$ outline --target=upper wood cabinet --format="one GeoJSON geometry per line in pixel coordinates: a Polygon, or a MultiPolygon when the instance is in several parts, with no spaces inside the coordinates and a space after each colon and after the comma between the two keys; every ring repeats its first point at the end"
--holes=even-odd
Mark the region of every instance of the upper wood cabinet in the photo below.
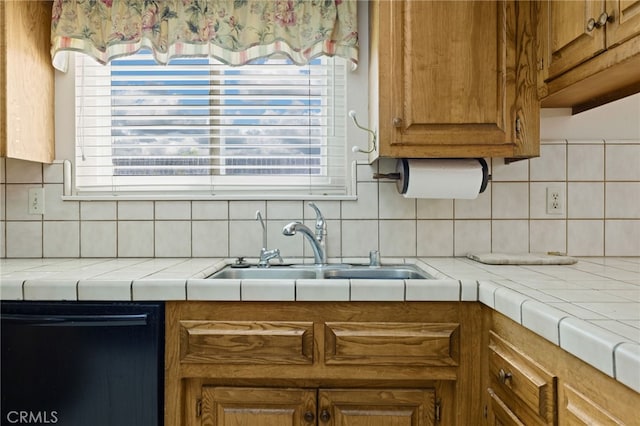
{"type": "Polygon", "coordinates": [[[551,1],[544,6],[547,10],[549,25],[548,31],[549,57],[546,65],[543,69],[544,80],[556,77],[571,68],[605,50],[605,32],[601,30],[601,25],[606,24],[604,0],[590,1],[551,1]],[[604,20],[604,24],[599,21],[604,20]]]}
{"type": "Polygon", "coordinates": [[[535,62],[535,9],[529,2],[497,1],[467,2],[435,1],[397,1],[379,0],[370,3],[370,123],[377,123],[379,148],[369,156],[371,161],[379,157],[405,157],[416,158],[439,157],[529,157],[539,155],[539,105],[537,97],[536,75],[529,70],[535,62]]]}
{"type": "Polygon", "coordinates": [[[48,163],[52,163],[54,156],[54,72],[49,51],[50,45],[51,1],[0,1],[0,157],[13,158],[48,163]]]}
{"type": "Polygon", "coordinates": [[[640,0],[596,0],[562,1],[545,0],[539,2],[538,37],[538,73],[539,93],[544,107],[573,107],[575,113],[640,91],[640,7],[640,0]]]}

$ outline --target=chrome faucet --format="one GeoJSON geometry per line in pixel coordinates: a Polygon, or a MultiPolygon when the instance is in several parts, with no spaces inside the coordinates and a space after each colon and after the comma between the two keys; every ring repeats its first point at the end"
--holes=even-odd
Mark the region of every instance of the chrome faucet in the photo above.
{"type": "Polygon", "coordinates": [[[260,222],[262,228],[263,236],[263,240],[262,247],[260,251],[260,257],[258,267],[264,268],[268,268],[270,265],[269,261],[274,258],[278,258],[281,264],[283,261],[279,249],[275,249],[267,250],[267,238],[266,227],[260,211],[258,210],[256,213],[256,220],[260,222]]]}
{"type": "Polygon", "coordinates": [[[286,225],[283,229],[283,234],[287,236],[295,235],[297,232],[301,232],[311,245],[314,255],[314,261],[316,265],[323,265],[327,264],[326,242],[327,230],[326,222],[318,207],[312,201],[308,205],[315,210],[316,216],[315,232],[299,221],[292,222],[286,225]]]}

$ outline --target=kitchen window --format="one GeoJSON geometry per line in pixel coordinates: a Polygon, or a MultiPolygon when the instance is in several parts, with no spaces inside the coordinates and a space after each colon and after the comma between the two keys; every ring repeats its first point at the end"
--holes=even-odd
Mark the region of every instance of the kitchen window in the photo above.
{"type": "Polygon", "coordinates": [[[338,57],[318,57],[305,66],[294,65],[286,58],[272,57],[255,61],[250,65],[231,67],[209,58],[178,58],[165,65],[158,65],[148,51],[118,59],[104,66],[83,55],[75,54],[75,195],[148,195],[261,196],[270,195],[287,197],[342,196],[350,194],[351,180],[347,142],[347,82],[352,78],[346,61],[338,57]]]}

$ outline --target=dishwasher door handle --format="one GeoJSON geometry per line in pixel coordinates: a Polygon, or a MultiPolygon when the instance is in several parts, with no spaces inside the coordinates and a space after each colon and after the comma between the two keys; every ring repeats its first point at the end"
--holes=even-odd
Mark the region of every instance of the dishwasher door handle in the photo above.
{"type": "Polygon", "coordinates": [[[33,314],[0,314],[0,321],[9,324],[33,326],[64,327],[97,327],[130,326],[146,326],[148,314],[131,314],[109,315],[55,315],[33,314]]]}

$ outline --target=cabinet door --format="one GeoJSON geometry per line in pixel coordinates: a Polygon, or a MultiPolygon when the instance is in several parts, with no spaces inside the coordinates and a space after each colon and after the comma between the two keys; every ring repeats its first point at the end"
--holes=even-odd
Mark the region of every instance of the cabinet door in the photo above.
{"type": "Polygon", "coordinates": [[[435,424],[435,391],[430,389],[422,390],[387,390],[337,389],[335,390],[320,390],[319,398],[318,425],[323,426],[426,426],[435,424]]]}
{"type": "Polygon", "coordinates": [[[202,410],[201,414],[203,426],[294,426],[316,425],[316,391],[307,389],[250,388],[223,387],[203,386],[202,391],[202,410]]]}
{"type": "Polygon", "coordinates": [[[50,43],[51,1],[0,1],[0,156],[46,163],[52,163],[54,156],[54,74],[49,51],[50,43]]]}
{"type": "Polygon", "coordinates": [[[542,6],[542,27],[546,33],[540,34],[543,40],[547,41],[546,63],[543,75],[544,80],[550,80],[556,77],[605,50],[605,28],[594,25],[605,11],[604,0],[557,1],[547,0],[542,6]]]}
{"type": "Polygon", "coordinates": [[[618,419],[606,410],[577,390],[570,385],[565,384],[563,388],[563,402],[561,405],[561,415],[564,424],[571,426],[604,425],[622,425],[625,423],[618,419]]]}
{"type": "Polygon", "coordinates": [[[477,2],[427,1],[380,1],[378,7],[373,9],[373,18],[379,25],[379,40],[375,39],[379,65],[379,103],[380,155],[384,157],[454,157],[493,156],[502,149],[503,155],[515,138],[515,118],[512,113],[515,100],[515,44],[514,5],[508,2],[482,1],[477,2]]]}
{"type": "Polygon", "coordinates": [[[610,48],[631,38],[640,35],[640,0],[607,0],[607,12],[611,17],[611,22],[606,24],[606,29],[607,47],[610,48]]]}

